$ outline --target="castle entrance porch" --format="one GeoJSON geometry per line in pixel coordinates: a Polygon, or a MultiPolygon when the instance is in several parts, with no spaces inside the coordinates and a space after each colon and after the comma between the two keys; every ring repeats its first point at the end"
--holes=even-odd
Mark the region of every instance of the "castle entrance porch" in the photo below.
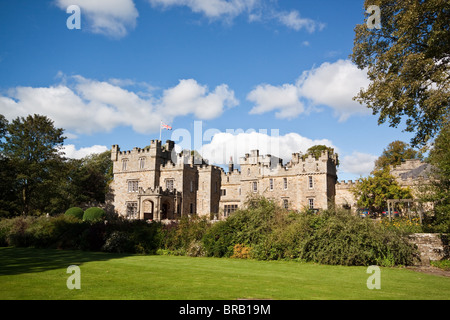
{"type": "Polygon", "coordinates": [[[153,220],[154,218],[154,202],[150,200],[144,200],[142,204],[143,210],[144,220],[153,220]]]}

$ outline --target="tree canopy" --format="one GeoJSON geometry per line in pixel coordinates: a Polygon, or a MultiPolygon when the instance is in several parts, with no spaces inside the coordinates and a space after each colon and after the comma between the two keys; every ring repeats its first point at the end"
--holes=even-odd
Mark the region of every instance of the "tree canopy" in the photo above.
{"type": "Polygon", "coordinates": [[[18,117],[6,126],[5,142],[3,146],[3,155],[15,169],[9,174],[14,174],[14,177],[21,194],[20,198],[21,200],[22,214],[27,215],[31,210],[35,209],[42,208],[43,203],[38,203],[37,198],[33,195],[41,193],[47,193],[52,191],[52,181],[58,171],[58,167],[61,162],[61,154],[59,149],[64,141],[63,133],[63,129],[55,128],[52,120],[44,116],[36,115],[25,117],[18,117]]]}
{"type": "Polygon", "coordinates": [[[352,191],[357,201],[358,208],[368,208],[376,212],[380,212],[387,207],[387,199],[406,199],[411,198],[411,191],[407,188],[402,188],[390,173],[387,167],[373,172],[373,174],[365,178],[361,178],[357,184],[353,187],[352,191]]]}
{"type": "Polygon", "coordinates": [[[89,155],[82,159],[67,159],[63,157],[62,147],[64,140],[63,129],[55,127],[52,120],[44,116],[38,115],[17,118],[9,122],[0,114],[0,216],[29,215],[37,215],[46,213],[55,214],[65,212],[68,208],[92,202],[103,203],[109,190],[109,184],[112,179],[112,164],[109,151],[99,154],[89,155]]]}
{"type": "Polygon", "coordinates": [[[427,161],[432,164],[434,169],[431,174],[431,185],[427,186],[424,195],[423,200],[433,202],[434,206],[433,210],[434,218],[432,223],[439,232],[450,232],[450,121],[443,128],[435,140],[429,154],[427,161]]]}
{"type": "Polygon", "coordinates": [[[404,119],[406,126],[405,131],[416,133],[411,141],[412,145],[423,145],[440,131],[445,121],[450,115],[450,2],[446,0],[365,0],[365,9],[372,5],[379,5],[381,17],[381,29],[370,28],[365,24],[356,25],[353,52],[351,56],[352,61],[361,69],[367,68],[370,83],[368,87],[361,90],[355,99],[373,110],[374,115],[379,114],[378,124],[389,122],[390,126],[397,127],[404,119]]]}
{"type": "Polygon", "coordinates": [[[384,149],[382,154],[375,162],[375,170],[386,168],[390,166],[394,166],[399,165],[404,161],[408,159],[423,159],[422,153],[420,151],[416,150],[406,143],[402,141],[397,140],[390,143],[386,149],[384,149]]]}
{"type": "MultiPolygon", "coordinates": [[[[317,160],[320,157],[323,151],[327,151],[330,153],[334,153],[334,149],[325,145],[315,145],[307,149],[306,154],[306,155],[310,154],[314,156],[317,160]]],[[[339,166],[339,162],[337,162],[336,165],[339,166]]]]}

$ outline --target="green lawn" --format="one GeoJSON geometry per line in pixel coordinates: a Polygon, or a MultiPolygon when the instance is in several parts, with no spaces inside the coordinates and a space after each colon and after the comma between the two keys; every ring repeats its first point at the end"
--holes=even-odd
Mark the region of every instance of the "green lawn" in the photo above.
{"type": "Polygon", "coordinates": [[[268,262],[248,260],[162,256],[125,255],[78,251],[67,251],[9,247],[0,249],[0,299],[123,299],[182,300],[189,299],[200,300],[252,298],[261,299],[401,299],[450,299],[450,278],[424,274],[401,268],[381,268],[381,290],[369,290],[365,284],[369,276],[365,267],[328,266],[306,263],[279,261],[268,262]],[[81,270],[81,289],[69,290],[65,284],[70,274],[65,273],[69,265],[78,265],[81,270]]]}

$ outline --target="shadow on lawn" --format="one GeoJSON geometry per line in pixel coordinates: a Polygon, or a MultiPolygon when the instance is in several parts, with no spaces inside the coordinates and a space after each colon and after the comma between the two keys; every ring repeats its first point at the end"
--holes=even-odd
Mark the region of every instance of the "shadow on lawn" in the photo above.
{"type": "Polygon", "coordinates": [[[99,252],[77,251],[68,250],[44,249],[6,247],[2,247],[0,250],[0,275],[11,275],[25,273],[39,272],[61,268],[66,268],[71,265],[80,265],[86,262],[95,261],[103,261],[120,258],[127,256],[126,254],[114,254],[99,252]]]}

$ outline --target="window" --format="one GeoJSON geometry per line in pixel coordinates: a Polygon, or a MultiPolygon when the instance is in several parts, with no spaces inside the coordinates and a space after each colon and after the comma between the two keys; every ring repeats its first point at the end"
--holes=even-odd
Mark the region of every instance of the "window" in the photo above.
{"type": "Polygon", "coordinates": [[[194,204],[192,203],[190,203],[190,214],[193,214],[194,212],[194,204]]]}
{"type": "Polygon", "coordinates": [[[288,199],[283,199],[283,207],[286,209],[290,208],[289,207],[289,203],[288,199]]]}
{"type": "Polygon", "coordinates": [[[128,192],[138,192],[139,190],[139,182],[136,180],[129,180],[128,183],[128,192]]]}
{"type": "Polygon", "coordinates": [[[126,171],[127,170],[128,160],[129,159],[123,159],[122,162],[122,171],[126,171]]]}
{"type": "Polygon", "coordinates": [[[141,157],[140,159],[139,157],[139,167],[140,169],[144,169],[145,167],[145,159],[146,161],[145,157],[141,157]]]}
{"type": "Polygon", "coordinates": [[[238,190],[238,194],[241,195],[241,188],[239,186],[238,190]]]}
{"type": "Polygon", "coordinates": [[[248,168],[247,171],[247,175],[250,176],[250,168],[248,168]]]}
{"type": "Polygon", "coordinates": [[[314,187],[313,177],[311,175],[310,177],[309,175],[308,180],[309,189],[313,189],[314,187]]]}
{"type": "Polygon", "coordinates": [[[269,179],[269,190],[272,191],[273,191],[274,187],[273,183],[273,179],[269,179]]]}
{"type": "Polygon", "coordinates": [[[288,188],[288,182],[287,178],[283,178],[284,188],[286,191],[288,188]]]}
{"type": "Polygon", "coordinates": [[[224,208],[224,217],[228,217],[229,216],[233,213],[238,209],[238,205],[234,205],[236,204],[232,205],[225,205],[224,208]]]}
{"type": "Polygon", "coordinates": [[[190,192],[193,192],[194,190],[194,183],[191,179],[190,184],[190,192]]]}
{"type": "Polygon", "coordinates": [[[137,206],[138,208],[137,202],[127,202],[126,217],[128,219],[138,219],[138,215],[137,206]]]}
{"type": "Polygon", "coordinates": [[[166,182],[166,189],[170,190],[168,191],[173,191],[174,189],[174,180],[172,179],[167,179],[166,182]]]}
{"type": "Polygon", "coordinates": [[[311,198],[309,199],[308,200],[309,209],[314,209],[314,199],[311,198]]]}
{"type": "Polygon", "coordinates": [[[252,184],[253,186],[252,190],[253,188],[253,192],[257,192],[258,190],[257,182],[253,182],[252,184]]]}
{"type": "Polygon", "coordinates": [[[221,189],[221,196],[226,196],[226,189],[221,189]]]}

